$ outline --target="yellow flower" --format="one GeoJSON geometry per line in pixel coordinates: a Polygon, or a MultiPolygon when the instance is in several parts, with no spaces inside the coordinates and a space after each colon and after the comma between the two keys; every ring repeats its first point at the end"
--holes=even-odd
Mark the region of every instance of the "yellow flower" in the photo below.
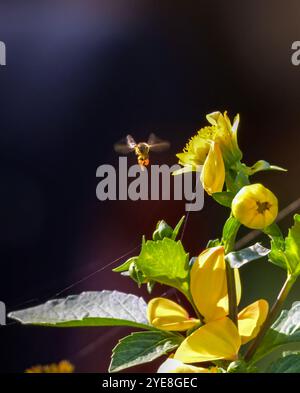
{"type": "MultiPolygon", "coordinates": [[[[207,322],[225,317],[228,313],[229,306],[228,301],[228,295],[226,275],[226,268],[224,247],[222,246],[209,248],[202,252],[193,265],[191,270],[190,279],[190,291],[195,304],[200,313],[204,318],[205,322],[207,322]]],[[[235,269],[236,286],[237,296],[237,301],[239,304],[241,297],[241,284],[238,269],[235,269]]]]}
{"type": "Polygon", "coordinates": [[[195,325],[199,324],[199,319],[190,318],[186,310],[182,307],[176,303],[168,299],[164,298],[154,298],[148,303],[147,312],[147,316],[150,323],[154,326],[162,330],[173,331],[184,331],[194,327],[195,325]]]}
{"type": "Polygon", "coordinates": [[[232,125],[226,111],[225,110],[224,115],[218,111],[217,111],[205,116],[215,130],[214,137],[214,141],[218,143],[220,146],[225,163],[228,168],[236,162],[241,160],[242,154],[238,146],[237,135],[237,131],[239,123],[239,115],[237,114],[234,119],[233,123],[232,125]]]}
{"type": "Polygon", "coordinates": [[[198,329],[185,339],[178,348],[174,356],[174,358],[186,363],[194,363],[203,362],[221,359],[232,360],[237,360],[237,355],[241,345],[241,339],[239,335],[238,330],[232,321],[227,317],[218,320],[207,323],[198,329]]]}
{"type": "Polygon", "coordinates": [[[220,192],[222,191],[225,179],[225,168],[223,159],[221,151],[218,144],[212,141],[211,146],[206,159],[203,166],[200,179],[202,183],[203,187],[208,194],[211,195],[216,192],[220,192]]]}
{"type": "Polygon", "coordinates": [[[276,218],[278,213],[278,201],[275,195],[268,189],[261,184],[251,184],[253,185],[244,186],[236,195],[232,202],[232,211],[234,216],[245,226],[252,229],[262,229],[272,224],[276,218]]]}
{"type": "Polygon", "coordinates": [[[228,317],[221,318],[208,323],[202,326],[185,339],[181,344],[174,355],[174,359],[187,363],[194,363],[210,361],[221,359],[232,360],[236,360],[241,345],[246,343],[255,338],[258,333],[261,326],[264,322],[268,313],[268,303],[262,299],[248,306],[239,313],[238,318],[238,329],[228,317]]]}
{"type": "MultiPolygon", "coordinates": [[[[226,267],[224,249],[221,245],[205,250],[198,258],[191,269],[190,278],[190,291],[195,305],[204,319],[205,324],[201,326],[188,336],[180,345],[174,355],[174,359],[186,363],[194,363],[210,361],[221,359],[232,360],[237,359],[240,346],[253,339],[258,333],[268,314],[268,303],[262,299],[257,301],[243,309],[238,315],[238,327],[228,317],[228,293],[226,277],[226,267]]],[[[189,323],[190,319],[187,313],[182,307],[171,301],[161,298],[151,300],[148,306],[148,319],[155,327],[165,330],[186,330],[192,327],[189,323]]],[[[241,288],[238,270],[235,270],[237,300],[238,304],[241,297],[241,288]]],[[[192,320],[194,328],[199,321],[192,320]]]]}
{"type": "Polygon", "coordinates": [[[66,360],[61,360],[58,364],[54,363],[47,365],[37,365],[25,370],[25,373],[73,373],[74,369],[74,367],[70,362],[66,360]]]}
{"type": "Polygon", "coordinates": [[[198,367],[190,365],[185,364],[182,362],[178,360],[173,359],[171,355],[168,359],[161,364],[157,371],[157,373],[217,373],[218,371],[217,367],[206,368],[202,367],[198,367]]]}
{"type": "Polygon", "coordinates": [[[198,165],[204,165],[207,156],[211,147],[212,142],[215,142],[220,148],[225,164],[228,168],[238,161],[242,158],[242,154],[238,146],[237,139],[237,130],[239,122],[239,114],[235,117],[232,125],[226,111],[224,115],[219,112],[214,112],[205,116],[211,125],[200,129],[195,136],[190,139],[181,153],[176,155],[179,159],[179,163],[185,167],[187,171],[196,170],[198,165]]]}
{"type": "Polygon", "coordinates": [[[179,153],[176,155],[179,159],[179,164],[187,167],[190,171],[197,170],[197,167],[204,164],[205,161],[211,146],[210,140],[205,139],[200,136],[199,132],[190,139],[183,150],[183,153],[179,153]]]}

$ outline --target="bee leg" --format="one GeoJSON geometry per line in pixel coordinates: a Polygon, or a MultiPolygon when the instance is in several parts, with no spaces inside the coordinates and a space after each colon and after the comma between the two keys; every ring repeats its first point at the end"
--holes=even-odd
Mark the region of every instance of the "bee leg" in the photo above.
{"type": "Polygon", "coordinates": [[[142,171],[144,170],[144,159],[140,157],[138,157],[138,163],[142,171]]]}

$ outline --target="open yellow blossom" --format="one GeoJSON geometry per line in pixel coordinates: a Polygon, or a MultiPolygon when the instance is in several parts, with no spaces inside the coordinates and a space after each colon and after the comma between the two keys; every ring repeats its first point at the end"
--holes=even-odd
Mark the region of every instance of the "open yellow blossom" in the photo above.
{"type": "Polygon", "coordinates": [[[196,135],[191,138],[186,145],[182,153],[177,154],[180,164],[187,167],[190,170],[196,170],[198,165],[204,165],[207,156],[213,142],[215,142],[220,148],[226,167],[229,167],[242,158],[242,154],[238,146],[237,139],[237,132],[239,121],[239,114],[235,117],[232,125],[227,115],[227,112],[222,113],[218,111],[206,115],[206,118],[211,125],[201,128],[196,135]]]}
{"type": "Polygon", "coordinates": [[[198,170],[199,166],[203,165],[200,178],[203,186],[209,195],[222,191],[225,179],[225,167],[229,168],[243,157],[238,145],[237,140],[237,130],[239,122],[239,115],[235,117],[233,124],[231,124],[226,112],[222,113],[217,111],[207,115],[207,119],[211,125],[200,129],[197,134],[190,139],[181,153],[177,154],[179,161],[183,168],[172,173],[175,175],[198,170]]]}
{"type": "Polygon", "coordinates": [[[148,319],[152,325],[162,330],[173,331],[184,331],[192,328],[199,323],[199,319],[190,318],[189,315],[185,309],[176,303],[168,299],[164,298],[153,298],[148,304],[147,311],[147,315],[148,319]]]}
{"type": "Polygon", "coordinates": [[[278,201],[275,195],[268,189],[261,184],[251,184],[243,187],[234,198],[232,202],[232,213],[242,224],[251,229],[262,229],[272,224],[276,218],[278,213],[278,201]]]}
{"type": "Polygon", "coordinates": [[[203,362],[221,359],[232,360],[237,360],[237,355],[241,345],[241,339],[237,328],[231,320],[227,317],[208,323],[198,329],[185,339],[178,348],[174,356],[174,358],[186,363],[194,363],[203,362]]]}
{"type": "Polygon", "coordinates": [[[230,360],[236,360],[241,345],[246,343],[255,338],[258,333],[261,326],[264,322],[268,313],[268,303],[262,299],[248,306],[239,313],[238,318],[238,327],[227,317],[225,317],[209,322],[198,329],[186,338],[181,344],[174,355],[174,359],[187,363],[193,363],[223,359],[230,360]]]}
{"type": "MultiPolygon", "coordinates": [[[[174,355],[174,359],[188,364],[222,359],[233,360],[237,359],[240,346],[255,338],[268,313],[268,303],[262,299],[255,302],[243,309],[238,315],[238,327],[228,317],[228,293],[226,277],[226,266],[224,248],[219,246],[208,249],[201,253],[192,267],[190,275],[190,290],[194,303],[206,323],[197,329],[196,325],[199,321],[193,320],[196,330],[188,336],[180,345],[174,355]]],[[[186,330],[190,328],[188,313],[180,306],[169,300],[161,298],[151,299],[148,308],[148,318],[150,323],[161,330],[186,330]]],[[[236,282],[237,304],[241,297],[241,288],[238,269],[235,273],[236,282]]]]}
{"type": "Polygon", "coordinates": [[[198,367],[186,364],[178,360],[173,359],[171,355],[170,357],[161,364],[157,371],[157,373],[217,373],[218,371],[217,367],[203,368],[205,367],[198,367]]]}

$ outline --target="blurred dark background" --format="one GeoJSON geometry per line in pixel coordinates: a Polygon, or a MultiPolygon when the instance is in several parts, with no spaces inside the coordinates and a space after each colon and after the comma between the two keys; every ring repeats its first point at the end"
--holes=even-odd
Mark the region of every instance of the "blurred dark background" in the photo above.
{"type": "MultiPolygon", "coordinates": [[[[131,281],[110,271],[118,262],[101,270],[106,265],[139,245],[142,234],[150,235],[157,220],[163,218],[174,225],[184,212],[184,202],[148,201],[123,201],[99,202],[96,198],[96,167],[105,163],[116,165],[118,159],[111,146],[130,131],[139,140],[144,140],[151,131],[172,142],[171,151],[154,157],[156,163],[176,163],[175,156],[195,130],[206,124],[205,115],[215,110],[228,110],[231,117],[238,112],[241,116],[239,139],[246,163],[252,164],[260,158],[289,169],[288,173],[263,173],[256,176],[256,181],[262,181],[277,194],[282,208],[299,197],[300,68],[291,64],[291,43],[300,39],[300,3],[296,0],[286,2],[270,0],[228,1],[145,1],[114,0],[6,1],[0,0],[0,39],[7,45],[7,67],[0,67],[0,176],[2,185],[0,193],[0,299],[6,303],[7,311],[36,305],[60,292],[62,296],[87,290],[118,289],[147,296],[145,288],[139,291],[131,281]]],[[[107,370],[111,350],[119,338],[129,332],[125,329],[48,329],[11,324],[0,328],[1,372],[21,372],[31,365],[68,359],[74,362],[77,371],[96,372],[107,370]]],[[[217,237],[228,212],[206,197],[204,210],[190,215],[183,242],[192,255],[198,254],[210,238],[217,237]]],[[[284,278],[284,273],[261,259],[241,270],[244,287],[243,305],[260,297],[273,300],[284,278]]],[[[300,283],[291,294],[289,302],[300,297],[300,283]]],[[[154,370],[152,365],[129,370],[136,372],[154,370]]],[[[290,215],[281,224],[286,229],[293,219],[290,215]]],[[[156,287],[155,295],[161,294],[166,289],[156,287]]]]}

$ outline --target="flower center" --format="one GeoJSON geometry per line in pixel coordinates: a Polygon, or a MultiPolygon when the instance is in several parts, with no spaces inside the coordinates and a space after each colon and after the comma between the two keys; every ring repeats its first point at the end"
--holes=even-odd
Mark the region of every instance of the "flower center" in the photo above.
{"type": "Polygon", "coordinates": [[[256,201],[257,207],[257,212],[261,214],[263,214],[265,211],[270,209],[271,208],[271,204],[268,202],[264,202],[256,201]]]}

